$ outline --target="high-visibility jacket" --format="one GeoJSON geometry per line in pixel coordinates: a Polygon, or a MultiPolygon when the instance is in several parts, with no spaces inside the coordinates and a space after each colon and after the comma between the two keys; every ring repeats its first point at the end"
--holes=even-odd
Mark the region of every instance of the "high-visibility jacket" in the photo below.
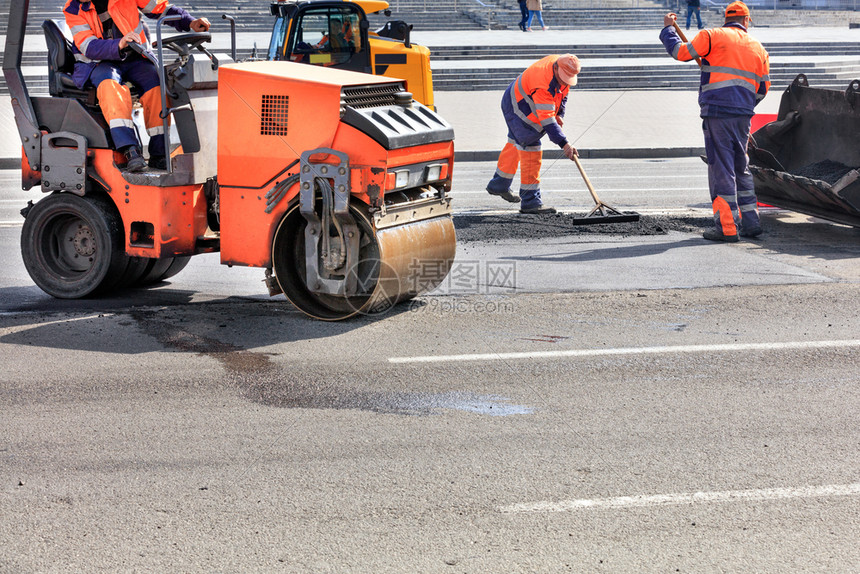
{"type": "Polygon", "coordinates": [[[507,123],[513,134],[520,144],[527,144],[540,138],[545,133],[549,135],[550,140],[563,148],[568,142],[555,118],[564,116],[569,86],[556,80],[553,73],[553,66],[559,56],[551,55],[543,58],[529,67],[515,80],[510,84],[503,98],[503,111],[507,123]]]}
{"type": "Polygon", "coordinates": [[[720,28],[704,30],[698,33],[691,42],[683,43],[672,25],[665,27],[659,36],[669,54],[679,61],[689,61],[699,57],[702,61],[699,100],[702,117],[753,116],[755,105],[764,98],[770,87],[768,54],[762,45],[748,34],[746,28],[739,23],[731,22],[720,28]]]}
{"type": "Polygon", "coordinates": [[[330,44],[332,49],[343,49],[352,46],[354,47],[354,35],[349,21],[344,21],[340,30],[336,30],[324,35],[320,41],[313,46],[316,48],[324,48],[328,44],[330,44]]]}
{"type": "MultiPolygon", "coordinates": [[[[64,15],[73,37],[76,62],[73,77],[79,88],[83,88],[94,68],[103,60],[120,60],[124,57],[119,48],[119,39],[107,38],[98,13],[92,2],[82,2],[78,0],[67,0],[64,9],[64,15]]],[[[167,0],[108,0],[108,15],[123,36],[132,31],[140,34],[143,45],[147,45],[146,28],[140,18],[141,11],[148,17],[156,19],[164,14],[181,16],[181,20],[167,22],[178,30],[185,32],[189,31],[193,17],[181,8],[169,5],[167,0]]]]}

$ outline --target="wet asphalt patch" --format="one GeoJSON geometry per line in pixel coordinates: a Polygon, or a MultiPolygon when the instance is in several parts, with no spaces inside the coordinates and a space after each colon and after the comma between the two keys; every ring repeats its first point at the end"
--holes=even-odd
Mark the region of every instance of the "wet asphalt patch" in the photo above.
{"type": "MultiPolygon", "coordinates": [[[[381,390],[366,390],[361,388],[367,382],[411,380],[385,370],[357,374],[348,370],[342,371],[317,367],[310,369],[275,363],[268,353],[252,351],[195,331],[212,332],[212,321],[220,322],[219,313],[226,310],[213,304],[208,311],[202,313],[197,308],[196,317],[206,316],[210,320],[190,327],[188,317],[181,311],[165,310],[151,311],[137,310],[130,314],[140,329],[166,347],[182,352],[211,357],[220,363],[230,384],[238,388],[247,399],[256,403],[275,408],[332,409],[338,410],[353,409],[385,414],[420,416],[439,414],[446,409],[491,416],[529,415],[535,410],[529,406],[513,404],[505,397],[461,391],[450,391],[438,393],[389,389],[381,390]]],[[[230,306],[230,314],[242,313],[234,306],[230,306]]],[[[259,302],[252,302],[254,308],[261,306],[259,302]]]]}
{"type": "Polygon", "coordinates": [[[691,232],[700,232],[713,226],[713,220],[710,216],[700,217],[649,215],[642,215],[639,221],[633,222],[604,223],[583,225],[577,222],[587,214],[576,214],[562,213],[538,215],[528,215],[514,213],[485,215],[469,214],[455,214],[453,218],[457,234],[457,242],[494,242],[507,239],[524,240],[589,235],[616,235],[622,237],[664,235],[670,231],[691,232]]]}

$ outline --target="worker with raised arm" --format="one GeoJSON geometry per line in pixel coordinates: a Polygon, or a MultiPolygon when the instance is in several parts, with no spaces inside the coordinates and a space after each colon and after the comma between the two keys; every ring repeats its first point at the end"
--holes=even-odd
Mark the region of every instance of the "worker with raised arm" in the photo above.
{"type": "Polygon", "coordinates": [[[144,23],[140,19],[141,13],[154,20],[164,15],[178,15],[181,19],[166,23],[181,31],[206,32],[211,25],[206,18],[195,19],[184,10],[168,4],[167,0],[67,0],[64,7],[64,16],[73,36],[75,59],[73,78],[78,88],[95,87],[100,107],[109,127],[115,148],[125,155],[127,172],[140,172],[148,166],[141,154],[132,119],[132,98],[126,81],[134,85],[144,110],[144,121],[149,137],[149,166],[158,169],[166,169],[166,144],[162,120],[160,116],[161,106],[158,72],[153,63],[130,48],[133,43],[146,48],[149,41],[144,23]]]}
{"type": "Polygon", "coordinates": [[[684,43],[675,29],[677,17],[676,13],[665,14],[660,39],[669,54],[679,61],[701,60],[701,76],[698,102],[700,106],[715,227],[704,232],[704,238],[713,241],[736,242],[739,236],[756,237],[762,233],[755,192],[747,154],[751,118],[754,114],[754,108],[766,95],[770,86],[768,53],[760,43],[749,35],[748,29],[752,22],[749,9],[743,2],[737,1],[726,6],[724,26],[718,28],[703,30],[690,42],[684,43]]]}
{"type": "Polygon", "coordinates": [[[542,157],[541,140],[544,135],[561,148],[567,158],[572,160],[578,152],[568,141],[562,130],[567,98],[570,88],[577,84],[577,76],[581,69],[578,58],[570,54],[546,56],[528,68],[508,86],[502,98],[501,109],[508,128],[508,141],[500,154],[495,174],[487,186],[487,191],[512,203],[521,202],[520,212],[530,214],[555,213],[556,209],[543,205],[540,187],[540,173],[542,157]],[[519,197],[512,193],[511,185],[519,166],[521,177],[519,197]]]}

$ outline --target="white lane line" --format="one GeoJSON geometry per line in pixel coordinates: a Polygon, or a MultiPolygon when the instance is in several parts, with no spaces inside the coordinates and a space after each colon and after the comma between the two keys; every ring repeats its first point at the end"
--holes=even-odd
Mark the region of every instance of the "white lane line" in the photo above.
{"type": "MultiPolygon", "coordinates": [[[[102,314],[92,315],[81,317],[71,318],[45,322],[41,323],[34,323],[1,329],[0,331],[9,334],[29,329],[35,327],[41,327],[51,325],[73,322],[102,318],[113,317],[115,313],[104,313],[102,314]]],[[[35,314],[39,312],[24,311],[26,312],[1,312],[0,316],[19,316],[35,314]]]]}
{"type": "MultiPolygon", "coordinates": [[[[589,179],[592,183],[607,180],[627,180],[642,181],[643,177],[641,174],[637,175],[626,175],[596,174],[593,178],[589,171],[589,179]]],[[[702,179],[707,187],[707,177],[700,172],[683,173],[670,175],[660,175],[661,180],[677,179],[680,180],[689,180],[692,178],[698,178],[702,179]]],[[[476,169],[468,170],[464,167],[462,162],[457,165],[457,169],[454,173],[455,180],[458,175],[466,173],[470,176],[481,173],[486,173],[487,169],[476,169]]],[[[544,181],[548,176],[551,179],[563,179],[567,177],[567,174],[561,174],[549,176],[543,173],[540,180],[544,181]]]]}
{"type": "Polygon", "coordinates": [[[710,492],[703,492],[649,495],[640,495],[592,499],[581,499],[553,502],[546,501],[529,503],[519,503],[500,507],[499,510],[504,513],[566,512],[587,509],[610,509],[717,503],[731,502],[758,501],[860,495],[860,483],[839,485],[810,486],[794,488],[781,488],[710,492]]]}
{"type": "Polygon", "coordinates": [[[550,351],[448,355],[403,357],[389,357],[389,363],[423,363],[448,362],[490,361],[524,359],[545,359],[575,357],[589,357],[613,355],[636,355],[678,353],[693,353],[734,351],[781,350],[832,348],[847,348],[860,347],[860,340],[833,340],[831,341],[811,341],[735,344],[691,345],[600,349],[585,349],[550,351]]]}
{"type": "MultiPolygon", "coordinates": [[[[659,192],[664,193],[668,190],[665,187],[661,188],[601,188],[600,191],[605,193],[624,192],[659,192]]],[[[676,187],[671,189],[673,192],[678,193],[697,192],[708,188],[707,182],[701,186],[696,187],[680,188],[676,187]]],[[[456,197],[466,195],[484,195],[490,197],[489,193],[485,191],[465,191],[453,190],[449,195],[456,197]]],[[[588,189],[584,187],[580,189],[575,187],[570,191],[585,191],[588,189]]]]}

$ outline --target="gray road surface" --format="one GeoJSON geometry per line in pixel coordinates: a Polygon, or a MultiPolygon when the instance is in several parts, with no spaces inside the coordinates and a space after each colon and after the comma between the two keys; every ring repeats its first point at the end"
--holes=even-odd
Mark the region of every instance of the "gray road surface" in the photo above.
{"type": "MultiPolygon", "coordinates": [[[[855,419],[860,405],[860,239],[856,230],[780,211],[764,214],[767,236],[761,241],[712,246],[699,237],[706,196],[699,159],[658,162],[588,162],[589,175],[605,201],[639,211],[670,229],[666,234],[609,234],[571,229],[559,236],[563,220],[535,223],[515,216],[481,191],[490,164],[458,164],[455,197],[461,236],[456,276],[439,291],[381,315],[331,325],[306,319],[284,301],[264,295],[261,270],[220,267],[217,255],[200,256],[169,283],[100,300],[55,301],[31,285],[17,251],[20,199],[14,172],[0,171],[0,544],[0,572],[140,571],[259,572],[855,572],[860,566],[860,437],[855,419]]],[[[547,172],[548,195],[569,213],[588,205],[589,198],[567,163],[547,172]]]]}

